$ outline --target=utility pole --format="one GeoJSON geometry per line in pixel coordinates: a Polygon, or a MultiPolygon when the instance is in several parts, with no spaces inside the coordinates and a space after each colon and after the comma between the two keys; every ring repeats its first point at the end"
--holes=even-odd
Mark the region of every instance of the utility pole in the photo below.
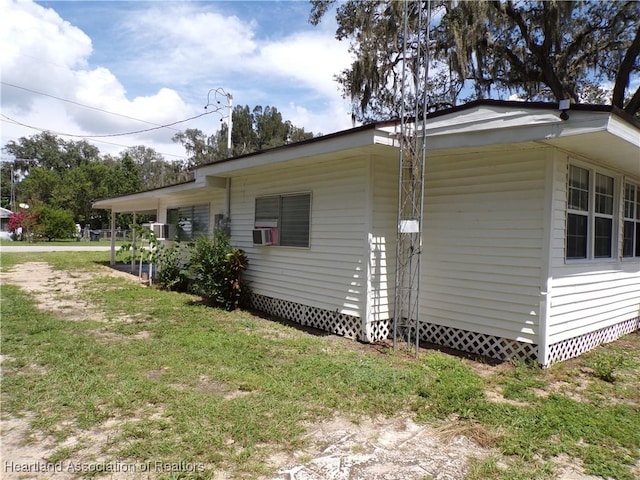
{"type": "MultiPolygon", "coordinates": [[[[35,162],[35,159],[13,158],[10,162],[10,168],[9,166],[10,176],[10,196],[9,200],[10,210],[16,212],[18,207],[16,197],[16,193],[18,181],[17,180],[24,177],[24,169],[17,168],[16,162],[22,162],[23,166],[29,162],[35,162]]],[[[2,160],[3,165],[6,160],[2,160]]],[[[6,161],[9,162],[8,158],[6,161]]]]}
{"type": "Polygon", "coordinates": [[[16,197],[15,188],[16,190],[15,183],[15,164],[13,161],[11,164],[10,171],[11,178],[10,201],[10,210],[14,212],[16,211],[15,208],[16,197]]]}

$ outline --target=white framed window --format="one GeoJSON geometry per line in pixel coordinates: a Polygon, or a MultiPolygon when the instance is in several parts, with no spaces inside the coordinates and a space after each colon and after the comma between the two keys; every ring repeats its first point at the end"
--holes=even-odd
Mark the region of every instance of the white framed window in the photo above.
{"type": "Polygon", "coordinates": [[[168,238],[172,240],[183,241],[191,241],[200,236],[207,236],[209,233],[209,204],[195,205],[167,209],[168,238]]]}
{"type": "Polygon", "coordinates": [[[625,258],[640,257],[640,185],[626,182],[624,188],[624,208],[623,231],[623,249],[622,256],[625,258]]]}
{"type": "Polygon", "coordinates": [[[615,231],[615,213],[616,183],[614,177],[592,169],[570,164],[568,175],[566,238],[566,246],[565,255],[567,260],[592,259],[614,259],[615,231]]]}
{"type": "Polygon", "coordinates": [[[308,248],[310,244],[310,228],[311,192],[302,193],[273,195],[255,198],[255,228],[268,228],[273,229],[273,245],[308,248]]]}

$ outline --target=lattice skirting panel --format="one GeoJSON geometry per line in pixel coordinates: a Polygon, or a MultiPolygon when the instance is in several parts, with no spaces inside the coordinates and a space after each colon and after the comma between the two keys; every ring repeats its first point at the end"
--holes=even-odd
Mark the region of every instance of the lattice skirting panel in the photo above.
{"type": "Polygon", "coordinates": [[[385,340],[392,337],[392,323],[388,320],[383,320],[381,321],[374,321],[370,323],[370,342],[376,342],[385,340]]]}
{"type": "MultiPolygon", "coordinates": [[[[538,345],[430,323],[420,323],[420,339],[426,342],[470,353],[477,354],[500,360],[520,359],[536,361],[546,366],[575,357],[601,344],[613,341],[621,336],[640,329],[640,317],[622,322],[612,326],[550,345],[545,360],[538,358],[538,345]]],[[[256,294],[252,294],[252,304],[256,310],[301,324],[347,337],[365,340],[361,327],[361,318],[289,301],[256,294]]],[[[370,326],[370,341],[379,341],[389,338],[392,332],[391,320],[372,322],[370,326]]]]}
{"type": "Polygon", "coordinates": [[[549,346],[547,355],[544,364],[546,366],[575,357],[592,349],[601,344],[612,342],[620,337],[636,330],[640,329],[640,317],[632,319],[592,332],[556,343],[549,346]]]}
{"type": "Polygon", "coordinates": [[[420,339],[426,342],[488,357],[501,360],[519,359],[537,361],[537,345],[475,332],[429,323],[420,323],[420,339]]]}
{"type": "Polygon", "coordinates": [[[340,335],[351,338],[361,338],[361,318],[323,309],[304,305],[297,303],[252,293],[251,299],[253,307],[257,310],[273,316],[283,318],[300,324],[305,326],[309,326],[340,335]]]}

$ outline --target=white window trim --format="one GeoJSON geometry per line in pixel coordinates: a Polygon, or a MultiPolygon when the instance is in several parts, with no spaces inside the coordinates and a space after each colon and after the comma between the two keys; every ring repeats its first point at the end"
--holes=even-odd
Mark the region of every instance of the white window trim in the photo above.
{"type": "Polygon", "coordinates": [[[607,264],[616,263],[622,258],[622,236],[623,215],[624,187],[625,180],[623,176],[611,170],[571,158],[567,164],[565,183],[566,190],[565,209],[564,260],[566,264],[607,263],[607,264]],[[587,258],[567,258],[566,244],[567,240],[567,217],[569,213],[587,215],[587,258]],[[588,212],[573,209],[569,208],[569,178],[571,166],[575,166],[589,171],[589,183],[588,212]],[[596,174],[605,175],[614,179],[613,198],[613,215],[595,213],[596,185],[596,174]],[[611,257],[595,257],[595,217],[612,218],[612,236],[611,257]]]}
{"type": "MultiPolygon", "coordinates": [[[[281,228],[278,224],[282,220],[279,218],[274,222],[256,221],[255,203],[258,199],[267,198],[279,198],[293,196],[309,195],[309,217],[308,240],[308,246],[297,246],[274,244],[270,247],[276,247],[284,249],[309,250],[311,246],[312,229],[311,214],[313,207],[313,196],[311,191],[297,191],[299,192],[275,193],[271,194],[259,195],[254,198],[254,228],[270,227],[271,228],[281,228]]],[[[279,238],[279,231],[278,236],[279,238]]]]}
{"type": "Polygon", "coordinates": [[[636,225],[640,222],[640,218],[637,218],[638,214],[636,209],[640,209],[640,202],[637,200],[640,195],[640,180],[637,180],[629,178],[622,178],[622,198],[621,211],[620,234],[620,257],[623,262],[636,262],[640,260],[640,256],[635,256],[636,246],[640,241],[640,239],[636,234],[636,225]],[[630,221],[634,222],[634,235],[635,243],[633,247],[633,255],[629,256],[624,256],[624,224],[626,221],[630,221]],[[634,186],[636,190],[635,194],[634,217],[635,218],[627,217],[625,211],[625,188],[627,184],[634,186]]]}

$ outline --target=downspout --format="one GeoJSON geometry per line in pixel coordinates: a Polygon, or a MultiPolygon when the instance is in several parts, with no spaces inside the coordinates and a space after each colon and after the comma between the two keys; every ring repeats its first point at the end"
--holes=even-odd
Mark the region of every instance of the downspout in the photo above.
{"type": "Polygon", "coordinates": [[[549,340],[548,325],[550,317],[551,309],[553,274],[551,244],[553,240],[554,230],[554,216],[555,194],[554,181],[555,177],[556,157],[555,151],[549,150],[546,155],[545,182],[545,204],[544,208],[545,216],[543,227],[542,263],[541,267],[540,284],[540,297],[538,317],[539,325],[538,362],[542,367],[547,367],[549,362],[549,340]]]}

